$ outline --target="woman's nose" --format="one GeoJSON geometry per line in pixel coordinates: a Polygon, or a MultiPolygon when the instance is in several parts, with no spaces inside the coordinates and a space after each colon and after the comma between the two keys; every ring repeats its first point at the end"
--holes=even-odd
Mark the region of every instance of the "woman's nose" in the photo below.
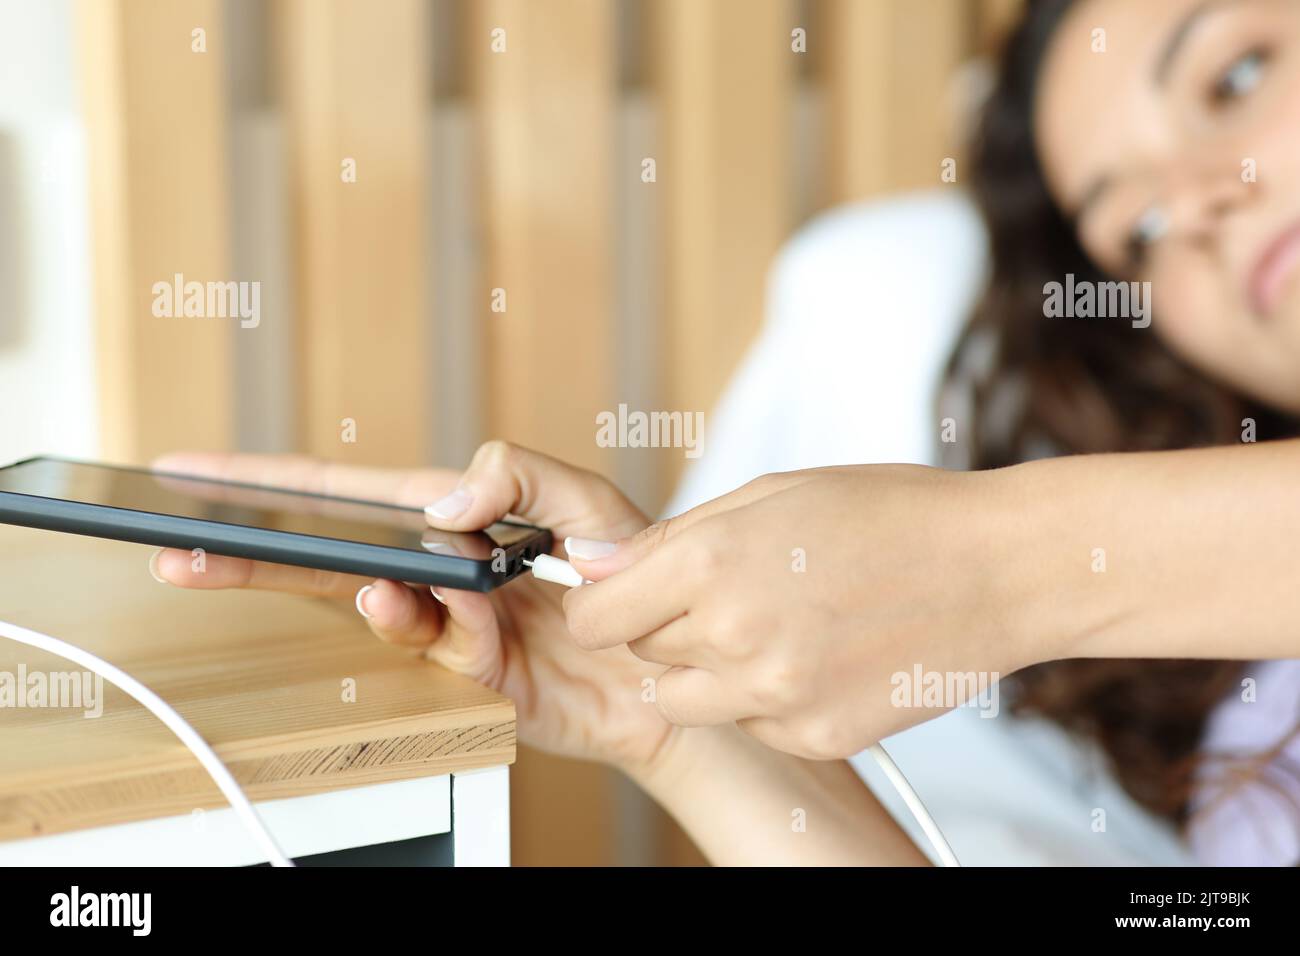
{"type": "Polygon", "coordinates": [[[1156,202],[1164,218],[1168,234],[1175,237],[1202,239],[1215,239],[1228,221],[1238,212],[1256,201],[1259,186],[1241,165],[1218,163],[1170,174],[1156,202]]]}

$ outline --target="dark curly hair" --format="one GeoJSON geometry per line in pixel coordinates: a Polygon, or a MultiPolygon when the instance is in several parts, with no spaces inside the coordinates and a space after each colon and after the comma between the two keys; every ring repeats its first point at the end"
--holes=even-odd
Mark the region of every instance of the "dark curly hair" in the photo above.
{"type": "MultiPolygon", "coordinates": [[[[1207,378],[1174,355],[1152,331],[1123,322],[1075,322],[1043,318],[1044,284],[1074,273],[1077,281],[1108,281],[1080,247],[1074,226],[1052,200],[1035,150],[1033,109],[1037,77],[1048,43],[1074,0],[1031,0],[1001,53],[996,81],[971,143],[971,180],[990,238],[991,269],[985,290],[949,362],[941,403],[948,414],[959,400],[969,414],[964,467],[993,468],[1051,455],[1186,448],[1239,442],[1244,418],[1254,418],[1259,440],[1300,435],[1300,422],[1207,378]]],[[[1112,760],[1117,779],[1138,802],[1160,815],[1185,824],[1199,747],[1209,713],[1241,677],[1240,662],[1188,660],[1069,660],[1031,667],[1011,681],[1016,712],[1046,716],[1073,731],[1096,740],[1112,760]]]]}

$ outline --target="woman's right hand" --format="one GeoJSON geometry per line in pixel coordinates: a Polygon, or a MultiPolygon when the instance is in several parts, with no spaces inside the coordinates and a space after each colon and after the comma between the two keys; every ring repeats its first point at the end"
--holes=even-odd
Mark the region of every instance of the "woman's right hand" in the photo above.
{"type": "MultiPolygon", "coordinates": [[[[375,634],[392,643],[422,647],[430,659],[489,686],[515,701],[521,741],[548,751],[610,763],[637,777],[649,774],[680,732],[664,721],[645,689],[663,668],[640,661],[625,646],[595,653],[578,648],[568,636],[560,588],[525,575],[490,594],[426,587],[209,554],[202,572],[193,570],[190,552],[165,548],[150,563],[157,578],[178,586],[199,589],[243,587],[354,601],[375,634]]],[[[464,474],[448,470],[389,471],[324,463],[298,457],[201,454],[172,454],[154,462],[155,470],[387,502],[414,507],[461,508],[459,527],[484,528],[509,514],[553,531],[559,557],[567,536],[615,541],[645,528],[649,520],[605,478],[501,441],[482,445],[464,474]]]]}

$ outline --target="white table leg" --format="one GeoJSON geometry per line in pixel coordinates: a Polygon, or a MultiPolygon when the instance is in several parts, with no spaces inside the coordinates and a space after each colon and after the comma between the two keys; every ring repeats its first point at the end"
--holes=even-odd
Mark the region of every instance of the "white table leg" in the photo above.
{"type": "Polygon", "coordinates": [[[452,781],[452,830],[455,866],[510,866],[510,814],[508,765],[454,774],[452,781]]]}

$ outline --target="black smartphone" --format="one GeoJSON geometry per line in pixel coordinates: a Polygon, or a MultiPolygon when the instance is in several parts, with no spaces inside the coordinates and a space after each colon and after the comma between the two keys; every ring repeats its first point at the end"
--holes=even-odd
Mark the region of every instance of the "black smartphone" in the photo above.
{"type": "Polygon", "coordinates": [[[526,570],[523,562],[552,549],[552,535],[545,529],[503,520],[478,533],[443,532],[429,528],[423,510],[370,501],[318,495],[271,487],[40,456],[0,468],[0,522],[17,525],[279,563],[466,590],[490,591],[526,570]]]}

